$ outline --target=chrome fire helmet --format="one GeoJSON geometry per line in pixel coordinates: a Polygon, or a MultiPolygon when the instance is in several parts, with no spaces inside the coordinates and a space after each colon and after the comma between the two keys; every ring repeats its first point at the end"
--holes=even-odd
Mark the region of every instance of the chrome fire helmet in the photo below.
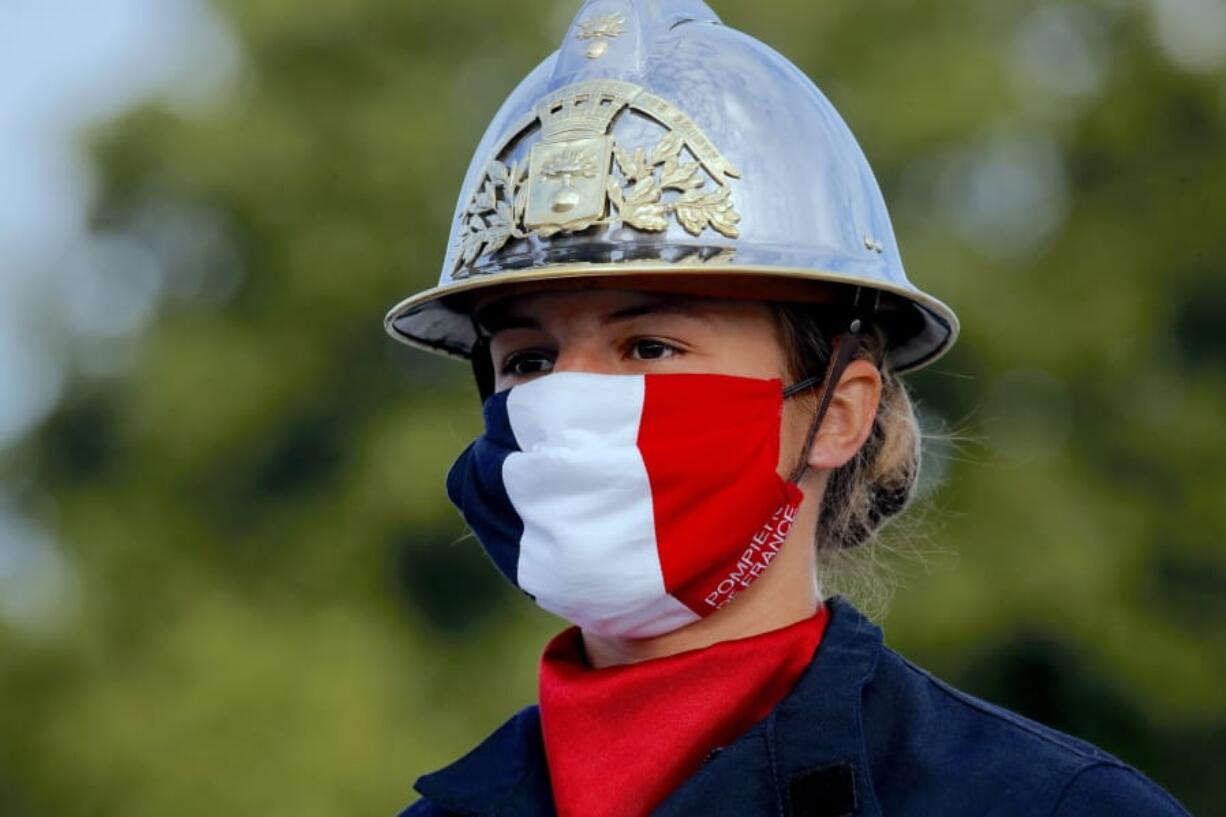
{"type": "Polygon", "coordinates": [[[580,10],[560,46],[520,83],[496,114],[475,153],[462,188],[438,285],[400,301],[384,318],[388,333],[411,345],[463,358],[469,357],[478,332],[470,313],[474,300],[507,283],[542,282],[546,285],[608,285],[611,278],[631,288],[652,287],[714,295],[729,292],[763,299],[786,278],[791,301],[810,284],[813,301],[851,300],[868,289],[889,339],[888,361],[899,371],[922,367],[946,351],[956,338],[958,323],[952,309],[908,282],[880,189],[859,145],[834,107],[799,69],[765,44],[725,25],[701,0],[589,0],[580,10]]]}

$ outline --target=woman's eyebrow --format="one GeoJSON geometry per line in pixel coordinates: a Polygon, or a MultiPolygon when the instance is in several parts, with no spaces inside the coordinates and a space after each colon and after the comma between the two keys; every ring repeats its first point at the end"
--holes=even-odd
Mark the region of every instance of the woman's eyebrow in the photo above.
{"type": "MultiPolygon", "coordinates": [[[[661,298],[644,303],[636,304],[618,309],[604,315],[600,319],[601,323],[607,325],[625,321],[652,314],[673,314],[708,321],[710,317],[691,299],[681,299],[661,298]]],[[[512,307],[494,304],[474,316],[477,322],[491,336],[501,331],[516,329],[541,329],[541,323],[534,317],[514,313],[512,307]]]]}

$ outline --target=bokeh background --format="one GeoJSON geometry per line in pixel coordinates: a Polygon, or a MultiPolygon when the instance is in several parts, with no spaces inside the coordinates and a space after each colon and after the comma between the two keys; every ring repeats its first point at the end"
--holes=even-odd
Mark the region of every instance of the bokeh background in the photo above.
{"type": "MultiPolygon", "coordinates": [[[[436,279],[460,181],[483,127],[517,80],[558,44],[578,0],[6,0],[0,7],[0,814],[4,817],[389,816],[412,799],[412,779],[460,754],[534,696],[539,647],[562,626],[505,587],[444,499],[442,476],[481,423],[466,368],[401,347],[382,333],[381,318],[392,302],[436,279]]],[[[715,0],[724,21],[775,46],[818,82],[856,132],[885,190],[911,277],[960,311],[964,333],[954,353],[911,379],[928,430],[960,434],[931,444],[912,536],[929,558],[905,563],[884,624],[890,644],[965,689],[1096,742],[1146,771],[1198,814],[1226,814],[1226,2],[1222,0],[715,0]]]]}

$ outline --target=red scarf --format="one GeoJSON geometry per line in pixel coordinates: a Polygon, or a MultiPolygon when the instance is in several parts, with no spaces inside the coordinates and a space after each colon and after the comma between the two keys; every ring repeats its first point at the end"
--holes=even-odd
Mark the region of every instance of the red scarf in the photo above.
{"type": "Polygon", "coordinates": [[[727,745],[765,717],[792,688],[812,659],[826,627],[828,613],[822,604],[813,617],[776,630],[644,662],[595,670],[587,662],[579,629],[572,626],[552,639],[543,653],[540,671],[540,712],[547,759],[558,817],[641,817],[648,814],[698,769],[711,750],[727,745]]]}

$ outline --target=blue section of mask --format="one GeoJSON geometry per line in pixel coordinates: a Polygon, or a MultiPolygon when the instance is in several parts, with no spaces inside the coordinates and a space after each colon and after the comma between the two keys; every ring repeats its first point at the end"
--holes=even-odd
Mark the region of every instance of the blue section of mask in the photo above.
{"type": "Polygon", "coordinates": [[[511,390],[504,390],[489,397],[482,405],[486,432],[467,446],[450,468],[445,482],[449,499],[459,510],[498,569],[517,587],[517,567],[523,530],[523,522],[507,494],[502,475],[504,462],[509,455],[520,450],[509,421],[506,402],[511,390]]]}

